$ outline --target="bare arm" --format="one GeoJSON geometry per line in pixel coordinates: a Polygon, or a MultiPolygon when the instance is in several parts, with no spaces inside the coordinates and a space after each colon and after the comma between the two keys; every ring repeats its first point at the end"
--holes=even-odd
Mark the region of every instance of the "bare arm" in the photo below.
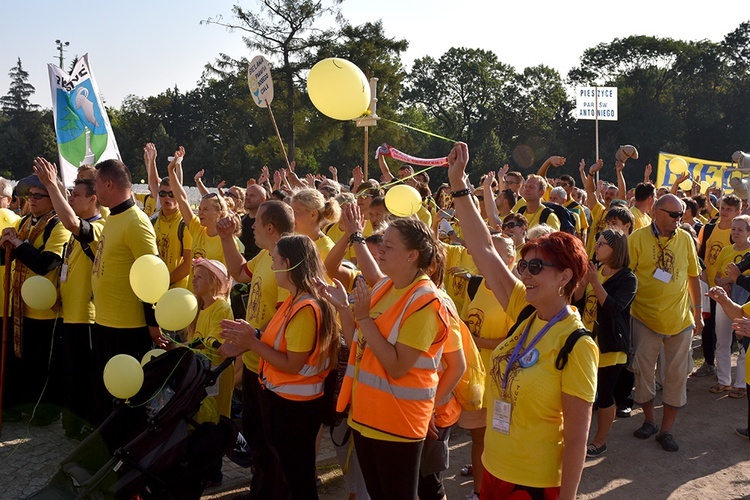
{"type": "Polygon", "coordinates": [[[238,249],[234,239],[235,222],[233,217],[228,216],[217,221],[216,226],[217,232],[220,238],[228,272],[232,278],[239,282],[246,283],[251,281],[251,276],[249,276],[246,270],[246,266],[247,262],[238,249]]]}
{"type": "MultiPolygon", "coordinates": [[[[497,253],[491,240],[489,231],[476,208],[467,196],[454,197],[454,206],[460,220],[467,249],[471,254],[478,269],[485,278],[488,288],[490,288],[502,307],[507,309],[508,304],[517,279],[511,272],[497,253]]],[[[457,143],[452,150],[448,157],[449,165],[449,178],[452,191],[457,192],[468,188],[465,171],[469,158],[468,146],[464,143],[457,143]]]]}
{"type": "Polygon", "coordinates": [[[563,439],[564,443],[562,459],[562,476],[559,499],[564,500],[574,500],[577,492],[580,481],[586,454],[586,444],[591,418],[592,403],[587,402],[580,398],[563,393],[562,397],[563,417],[564,424],[563,429],[563,439]]]}
{"type": "Polygon", "coordinates": [[[64,196],[60,191],[57,184],[57,169],[56,165],[40,157],[34,158],[34,171],[47,190],[55,211],[63,226],[76,236],[80,235],[80,220],[64,196]]]}
{"type": "Polygon", "coordinates": [[[693,335],[700,335],[704,326],[701,306],[702,300],[700,281],[699,277],[694,277],[690,276],[688,282],[688,291],[690,296],[695,324],[693,335]]]}
{"type": "MultiPolygon", "coordinates": [[[[221,320],[222,331],[221,336],[231,345],[235,346],[244,352],[251,350],[255,352],[266,361],[275,367],[287,373],[294,374],[298,373],[302,369],[311,352],[295,352],[291,351],[285,352],[278,351],[256,338],[255,334],[255,330],[250,324],[243,320],[221,320]]],[[[219,352],[227,352],[223,348],[219,352]]]]}
{"type": "MultiPolygon", "coordinates": [[[[589,175],[582,174],[587,195],[586,204],[589,209],[593,210],[598,201],[596,189],[594,173],[601,169],[603,165],[603,161],[600,159],[595,164],[590,167],[589,175]]],[[[585,166],[584,159],[580,162],[585,166]]]]}
{"type": "Polygon", "coordinates": [[[648,163],[644,170],[644,183],[649,183],[650,181],[650,176],[653,170],[651,163],[648,163]]]}
{"type": "Polygon", "coordinates": [[[382,154],[378,156],[378,160],[381,172],[381,178],[383,183],[387,183],[393,181],[394,177],[391,172],[386,162],[385,158],[382,154]]]}
{"type": "Polygon", "coordinates": [[[618,190],[618,199],[625,200],[627,201],[627,188],[623,173],[625,162],[616,161],[616,170],[618,190]]]}
{"type": "Polygon", "coordinates": [[[684,172],[677,177],[675,181],[670,188],[670,193],[676,195],[680,186],[681,183],[690,178],[690,176],[689,172],[684,172]]]}
{"type": "Polygon", "coordinates": [[[147,143],[144,148],[144,162],[147,173],[147,177],[150,194],[154,199],[158,198],[159,187],[161,180],[159,176],[156,164],[157,152],[155,145],[152,143],[147,143]]]}
{"type": "Polygon", "coordinates": [[[720,286],[710,288],[708,295],[709,297],[717,302],[721,307],[727,316],[731,319],[741,318],[743,315],[742,307],[731,300],[724,289],[720,286]]]}
{"type": "Polygon", "coordinates": [[[187,195],[182,185],[177,176],[177,171],[178,165],[185,154],[184,147],[180,146],[179,150],[175,152],[173,161],[168,165],[168,174],[170,179],[170,183],[183,219],[188,226],[194,215],[188,201],[187,195]]]}
{"type": "Polygon", "coordinates": [[[551,166],[557,167],[561,166],[565,164],[566,158],[559,156],[551,156],[539,167],[537,174],[542,177],[547,177],[548,168],[551,166]]]}
{"type": "Polygon", "coordinates": [[[466,369],[466,361],[462,350],[451,352],[444,352],[442,355],[442,361],[445,365],[445,369],[440,376],[436,391],[435,402],[436,407],[440,406],[448,402],[452,396],[452,392],[463,375],[466,369]]]}
{"type": "Polygon", "coordinates": [[[499,216],[497,208],[494,194],[491,188],[491,184],[495,177],[495,173],[491,171],[485,176],[485,180],[483,184],[485,210],[488,220],[488,226],[493,227],[502,226],[502,221],[499,216]]]}
{"type": "Polygon", "coordinates": [[[191,264],[191,250],[183,250],[183,258],[181,264],[176,267],[170,274],[170,285],[184,278],[189,275],[191,264]]]}

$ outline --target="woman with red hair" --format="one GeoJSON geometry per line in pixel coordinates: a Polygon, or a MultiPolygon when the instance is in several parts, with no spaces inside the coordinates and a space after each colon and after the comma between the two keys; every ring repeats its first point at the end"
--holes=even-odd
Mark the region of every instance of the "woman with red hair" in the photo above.
{"type": "Polygon", "coordinates": [[[485,280],[514,325],[510,328],[507,338],[492,353],[486,388],[488,414],[482,462],[485,468],[481,490],[481,500],[522,497],[552,499],[556,498],[575,499],[586,453],[586,442],[596,390],[598,351],[596,344],[589,335],[583,335],[583,325],[577,311],[570,307],[572,292],[587,270],[587,255],[579,239],[566,233],[555,232],[530,241],[523,247],[517,267],[521,280],[516,278],[494,249],[489,232],[476,209],[467,196],[469,192],[465,171],[469,156],[466,144],[458,142],[449,155],[449,176],[455,208],[463,230],[467,247],[485,280]]]}

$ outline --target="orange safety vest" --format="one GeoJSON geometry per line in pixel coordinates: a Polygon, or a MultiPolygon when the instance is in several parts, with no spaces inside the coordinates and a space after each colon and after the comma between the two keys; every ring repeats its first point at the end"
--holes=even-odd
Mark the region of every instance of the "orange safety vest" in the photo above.
{"type": "Polygon", "coordinates": [[[320,353],[318,340],[321,323],[321,313],[317,303],[310,295],[304,294],[295,300],[291,295],[284,301],[268,324],[261,338],[262,342],[281,352],[287,352],[287,345],[285,333],[289,321],[298,311],[307,306],[311,306],[314,312],[316,327],[316,345],[301,370],[296,374],[290,374],[275,367],[261,357],[259,367],[259,378],[262,385],[285,399],[300,401],[313,400],[323,395],[324,381],[330,369],[329,359],[323,365],[319,365],[320,353]]]}
{"type": "MultiPolygon", "coordinates": [[[[431,307],[441,319],[442,325],[428,351],[423,353],[406,375],[397,379],[391,377],[364,342],[351,350],[346,373],[337,403],[337,411],[344,412],[351,402],[350,414],[354,422],[397,437],[416,440],[425,438],[433,410],[438,380],[437,368],[440,364],[443,346],[447,338],[448,321],[446,309],[435,286],[427,277],[420,280],[391,307],[374,320],[379,332],[394,346],[398,339],[399,331],[406,318],[425,307],[431,307]],[[352,401],[353,382],[356,377],[357,385],[352,401]],[[362,356],[358,368],[354,367],[358,356],[362,356]]],[[[376,284],[372,292],[371,307],[375,305],[393,285],[392,279],[386,278],[376,284]]],[[[353,342],[358,342],[362,334],[356,329],[353,342]]]]}

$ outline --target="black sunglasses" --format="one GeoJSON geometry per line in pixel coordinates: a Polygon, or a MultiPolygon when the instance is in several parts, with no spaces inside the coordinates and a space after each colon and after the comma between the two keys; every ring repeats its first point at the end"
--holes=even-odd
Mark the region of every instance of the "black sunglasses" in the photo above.
{"type": "Polygon", "coordinates": [[[671,211],[660,208],[660,210],[661,210],[665,212],[673,219],[679,219],[683,217],[684,213],[684,211],[674,212],[676,211],[671,211]]]}
{"type": "Polygon", "coordinates": [[[523,274],[524,271],[528,268],[529,273],[533,275],[538,275],[542,271],[544,267],[555,267],[555,265],[550,263],[545,262],[538,258],[534,258],[529,261],[522,259],[519,261],[517,266],[519,270],[519,274],[523,274]]]}
{"type": "Polygon", "coordinates": [[[214,192],[213,192],[203,195],[201,199],[206,199],[214,197],[219,198],[219,194],[214,192]]]}
{"type": "Polygon", "coordinates": [[[158,193],[159,197],[165,197],[174,198],[174,194],[172,191],[168,191],[160,190],[158,193]]]}
{"type": "Polygon", "coordinates": [[[502,224],[503,229],[512,229],[516,227],[523,227],[523,224],[512,221],[505,223],[502,224]]]}
{"type": "Polygon", "coordinates": [[[29,193],[27,196],[28,198],[36,200],[40,200],[44,198],[49,198],[49,195],[40,193],[29,193]]]}

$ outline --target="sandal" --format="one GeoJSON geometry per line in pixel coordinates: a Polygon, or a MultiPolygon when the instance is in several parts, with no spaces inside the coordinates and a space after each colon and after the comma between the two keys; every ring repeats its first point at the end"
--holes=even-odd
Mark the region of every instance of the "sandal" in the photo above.
{"type": "Polygon", "coordinates": [[[745,388],[734,388],[729,392],[728,396],[732,398],[741,399],[745,398],[747,393],[745,388]]]}
{"type": "Polygon", "coordinates": [[[731,391],[732,387],[728,385],[716,384],[709,389],[709,392],[716,394],[722,393],[727,391],[731,391]]]}

